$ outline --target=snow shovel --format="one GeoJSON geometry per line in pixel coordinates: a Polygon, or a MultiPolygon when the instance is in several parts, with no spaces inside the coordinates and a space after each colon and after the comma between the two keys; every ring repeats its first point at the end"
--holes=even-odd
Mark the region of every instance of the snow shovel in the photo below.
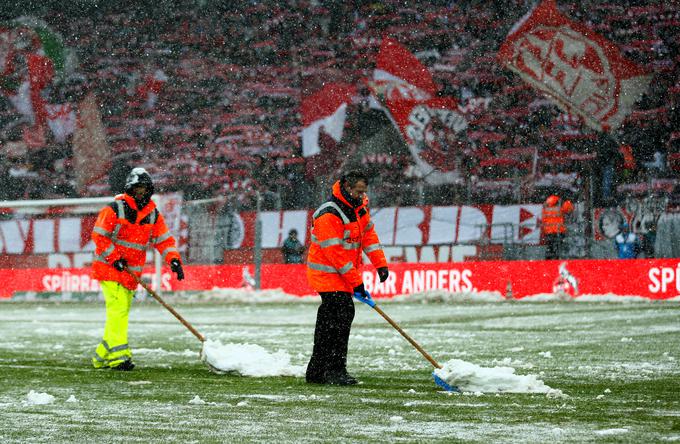
{"type": "Polygon", "coordinates": [[[149,294],[179,320],[202,344],[200,352],[201,360],[208,366],[210,370],[216,373],[222,373],[219,369],[212,365],[206,357],[204,350],[207,338],[182,317],[173,307],[168,304],[152,289],[135,274],[126,267],[126,272],[132,276],[138,284],[142,286],[147,292],[149,294]]]}
{"type": "MultiPolygon", "coordinates": [[[[419,352],[425,357],[425,359],[437,369],[441,369],[443,367],[412,338],[392,319],[377,305],[368,292],[365,293],[369,296],[366,298],[362,297],[359,293],[354,293],[354,297],[358,300],[370,306],[376,311],[393,327],[419,352]]],[[[449,384],[434,372],[432,374],[435,383],[448,392],[460,392],[460,388],[449,384]]]]}

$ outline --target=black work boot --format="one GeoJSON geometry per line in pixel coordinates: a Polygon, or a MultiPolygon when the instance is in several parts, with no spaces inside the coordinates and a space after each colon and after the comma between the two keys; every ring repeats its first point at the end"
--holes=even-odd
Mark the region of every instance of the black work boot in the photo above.
{"type": "Polygon", "coordinates": [[[345,377],[349,383],[349,385],[354,385],[358,383],[358,380],[354,377],[345,371],[345,377]]]}
{"type": "Polygon", "coordinates": [[[135,365],[130,359],[124,361],[120,364],[114,367],[111,367],[112,370],[123,371],[130,371],[134,369],[135,365]]]}
{"type": "Polygon", "coordinates": [[[306,373],[305,378],[306,382],[309,383],[323,384],[326,382],[325,379],[325,372],[323,371],[311,371],[308,369],[306,373]]]}
{"type": "Polygon", "coordinates": [[[346,386],[349,385],[354,385],[358,383],[358,381],[347,373],[340,371],[335,371],[331,372],[327,372],[325,376],[325,382],[326,384],[346,386]]]}

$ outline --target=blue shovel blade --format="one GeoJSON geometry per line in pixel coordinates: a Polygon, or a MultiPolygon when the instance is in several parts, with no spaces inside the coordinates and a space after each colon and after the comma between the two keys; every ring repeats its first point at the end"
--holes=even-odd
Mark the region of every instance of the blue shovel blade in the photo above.
{"type": "Polygon", "coordinates": [[[440,377],[434,372],[432,374],[435,382],[436,384],[445,390],[449,392],[461,393],[461,390],[457,387],[449,384],[440,377]]]}

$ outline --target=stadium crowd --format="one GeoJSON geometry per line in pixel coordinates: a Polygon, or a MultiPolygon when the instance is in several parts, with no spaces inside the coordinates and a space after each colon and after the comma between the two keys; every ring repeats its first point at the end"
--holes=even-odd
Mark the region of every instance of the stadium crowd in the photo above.
{"type": "Polygon", "coordinates": [[[110,172],[84,189],[75,188],[72,135],[61,141],[48,132],[44,144],[26,143],[25,129],[30,127],[5,94],[0,94],[0,200],[98,196],[120,191],[125,176],[132,165],[145,167],[153,176],[159,191],[182,190],[188,200],[226,195],[241,208],[252,207],[256,190],[265,196],[265,206],[288,208],[312,207],[322,187],[318,178],[343,166],[348,152],[355,152],[363,139],[385,125],[386,118],[366,106],[365,91],[349,108],[344,138],[337,147],[338,156],[301,157],[299,102],[327,82],[342,81],[362,86],[362,79],[370,78],[382,36],[389,35],[409,48],[431,71],[443,95],[453,95],[466,110],[470,151],[465,167],[469,177],[462,183],[435,188],[425,187],[413,172],[413,164],[402,142],[391,139],[383,152],[364,154],[358,161],[379,178],[373,189],[376,203],[509,202],[539,202],[552,192],[579,200],[591,176],[595,206],[614,205],[628,195],[665,194],[674,202],[680,198],[680,124],[677,105],[680,98],[680,11],[670,1],[558,1],[558,6],[566,15],[585,24],[617,44],[628,58],[646,67],[654,76],[650,87],[621,128],[609,136],[591,131],[581,120],[564,113],[496,61],[496,53],[512,25],[530,8],[530,2],[521,0],[406,3],[394,0],[345,2],[271,1],[200,2],[187,1],[155,4],[128,2],[118,6],[31,10],[57,32],[78,57],[74,68],[42,91],[48,103],[78,103],[89,91],[96,94],[111,151],[110,172]]]}

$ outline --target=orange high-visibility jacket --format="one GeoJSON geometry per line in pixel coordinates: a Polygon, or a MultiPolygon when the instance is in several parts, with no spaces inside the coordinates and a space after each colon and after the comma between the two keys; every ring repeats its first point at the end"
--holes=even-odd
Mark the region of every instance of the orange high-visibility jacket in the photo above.
{"type": "Polygon", "coordinates": [[[114,201],[100,211],[92,233],[92,239],[95,244],[95,250],[93,264],[93,278],[102,281],[115,281],[120,283],[128,289],[135,289],[137,285],[136,281],[125,271],[119,272],[112,265],[116,260],[123,258],[127,261],[129,269],[134,272],[137,276],[141,276],[142,268],[146,260],[146,252],[148,244],[154,246],[160,253],[168,265],[174,259],[181,260],[174,238],[169,232],[163,217],[156,208],[155,203],[152,201],[139,211],[134,200],[129,194],[116,195],[114,201]]]}
{"type": "Polygon", "coordinates": [[[307,275],[310,286],[317,292],[329,292],[342,291],[351,293],[355,287],[363,283],[361,274],[362,252],[366,254],[375,268],[386,267],[387,262],[368,210],[368,199],[364,198],[363,204],[354,209],[342,195],[339,181],[334,184],[332,197],[318,208],[313,215],[313,225],[311,233],[311,242],[307,259],[307,275]]]}
{"type": "Polygon", "coordinates": [[[561,203],[560,199],[556,199],[556,201],[549,201],[544,204],[542,212],[542,222],[543,234],[560,234],[566,232],[566,228],[564,215],[574,210],[571,201],[567,200],[561,203]]]}

